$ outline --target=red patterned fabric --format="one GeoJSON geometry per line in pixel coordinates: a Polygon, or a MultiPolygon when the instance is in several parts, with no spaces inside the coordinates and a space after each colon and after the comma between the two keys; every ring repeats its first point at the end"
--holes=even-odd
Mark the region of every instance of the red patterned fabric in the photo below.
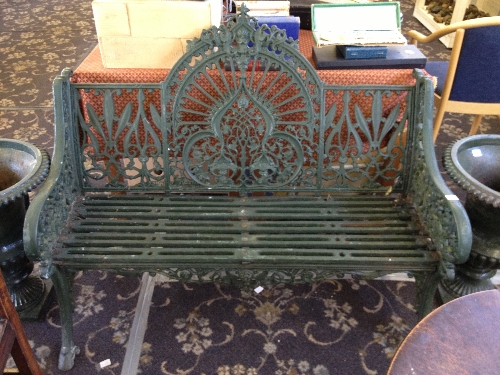
{"type": "MultiPolygon", "coordinates": [[[[78,68],[75,70],[72,78],[72,82],[77,83],[158,83],[164,81],[170,70],[168,69],[108,69],[103,66],[99,48],[98,46],[93,49],[78,68]]],[[[412,69],[357,69],[355,70],[343,69],[341,70],[319,70],[318,75],[326,84],[343,85],[366,85],[370,84],[385,85],[403,85],[414,84],[415,80],[412,76],[412,69]]],[[[300,30],[299,37],[299,51],[314,65],[312,54],[312,47],[314,43],[311,30],[300,30]]]]}

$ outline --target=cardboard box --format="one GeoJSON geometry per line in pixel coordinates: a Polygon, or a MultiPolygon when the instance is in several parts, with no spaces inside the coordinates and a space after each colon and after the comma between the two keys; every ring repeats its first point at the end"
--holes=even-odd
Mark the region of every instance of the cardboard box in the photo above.
{"type": "Polygon", "coordinates": [[[109,68],[171,68],[186,51],[187,41],[200,36],[203,29],[207,29],[215,25],[219,27],[222,13],[221,0],[193,1],[177,1],[137,0],[133,1],[119,0],[94,0],[92,4],[99,43],[104,67],[109,68]]]}
{"type": "Polygon", "coordinates": [[[408,43],[400,31],[401,26],[400,21],[400,7],[398,2],[374,2],[368,3],[313,4],[311,8],[312,28],[313,36],[317,46],[334,45],[403,45],[408,43]]]}

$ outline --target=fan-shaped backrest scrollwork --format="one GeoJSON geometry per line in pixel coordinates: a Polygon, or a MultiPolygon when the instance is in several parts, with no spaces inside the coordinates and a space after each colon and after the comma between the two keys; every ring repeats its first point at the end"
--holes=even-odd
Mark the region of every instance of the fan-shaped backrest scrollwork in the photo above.
{"type": "Polygon", "coordinates": [[[265,25],[259,26],[256,20],[247,15],[247,11],[243,6],[235,17],[228,21],[228,25],[203,31],[201,38],[188,43],[188,51],[173,68],[164,84],[163,101],[169,132],[167,147],[170,153],[169,175],[171,188],[183,190],[218,187],[229,189],[244,189],[251,186],[253,190],[308,188],[314,188],[317,167],[321,84],[313,67],[298,51],[296,41],[286,37],[285,31],[265,25]]]}

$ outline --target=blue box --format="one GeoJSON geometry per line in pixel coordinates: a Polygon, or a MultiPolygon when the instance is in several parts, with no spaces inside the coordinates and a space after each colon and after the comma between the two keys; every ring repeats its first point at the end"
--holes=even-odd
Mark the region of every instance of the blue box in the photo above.
{"type": "Polygon", "coordinates": [[[298,40],[299,36],[300,22],[300,18],[293,16],[254,16],[257,20],[259,25],[267,24],[270,28],[274,25],[279,29],[285,29],[287,37],[291,37],[295,40],[298,40]]]}
{"type": "Polygon", "coordinates": [[[342,46],[337,46],[337,48],[345,59],[363,59],[382,58],[386,58],[388,49],[387,46],[367,46],[345,45],[340,45],[342,46]]]}
{"type": "Polygon", "coordinates": [[[345,59],[336,46],[331,46],[319,47],[313,46],[312,50],[313,54],[313,59],[317,69],[404,69],[425,68],[426,62],[426,58],[418,48],[414,45],[407,45],[403,46],[387,46],[388,49],[386,58],[374,59],[345,59]]]}

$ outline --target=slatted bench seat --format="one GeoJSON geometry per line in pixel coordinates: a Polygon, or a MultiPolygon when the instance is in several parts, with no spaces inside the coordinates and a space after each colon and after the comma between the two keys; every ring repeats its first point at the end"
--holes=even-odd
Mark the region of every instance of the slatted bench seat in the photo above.
{"type": "Polygon", "coordinates": [[[459,201],[447,198],[452,195],[438,172],[432,141],[433,84],[422,71],[414,71],[414,85],[382,86],[339,86],[322,83],[312,65],[297,51],[297,43],[275,28],[257,25],[244,8],[225,26],[204,31],[170,72],[165,81],[157,84],[71,83],[71,70],[66,70],[54,80],[55,124],[55,145],[50,175],[32,202],[26,216],[24,241],[26,254],[39,263],[42,276],[53,280],[60,306],[63,342],[58,366],[66,371],[72,367],[78,349],[73,340],[73,307],[72,282],[76,271],[98,269],[126,274],[159,273],[181,281],[233,283],[244,288],[265,284],[313,282],[345,274],[367,278],[402,271],[415,276],[417,287],[417,310],[420,318],[431,310],[433,297],[440,279],[453,276],[453,265],[467,260],[472,238],[468,217],[459,201]]]}
{"type": "Polygon", "coordinates": [[[92,268],[95,264],[110,262],[116,268],[119,264],[154,272],[155,264],[168,264],[174,268],[199,263],[206,257],[210,257],[210,266],[241,266],[304,268],[316,269],[321,262],[332,262],[334,272],[351,271],[354,263],[359,271],[373,269],[374,264],[381,263],[379,267],[428,271],[435,269],[439,253],[429,250],[427,243],[428,237],[421,232],[415,212],[404,203],[387,196],[345,197],[272,197],[240,198],[213,196],[198,197],[128,196],[95,195],[76,200],[69,218],[71,224],[53,250],[53,259],[68,266],[92,268]],[[385,265],[388,258],[392,264],[385,265]]]}

